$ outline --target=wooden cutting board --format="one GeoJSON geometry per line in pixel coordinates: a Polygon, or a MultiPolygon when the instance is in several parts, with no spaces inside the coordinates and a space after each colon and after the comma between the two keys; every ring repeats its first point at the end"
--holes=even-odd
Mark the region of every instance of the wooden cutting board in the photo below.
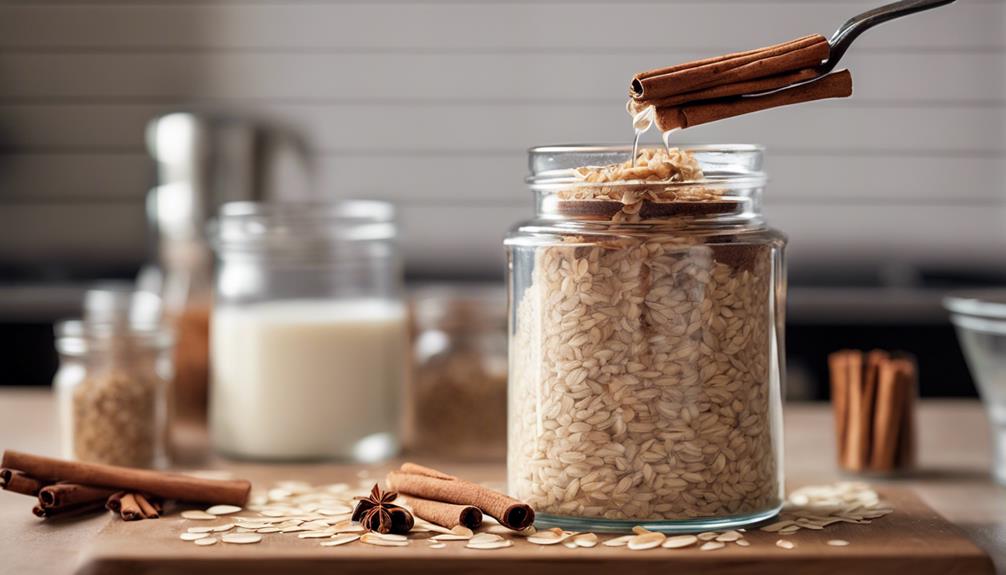
{"type": "Polygon", "coordinates": [[[747,534],[751,547],[729,546],[722,550],[702,552],[696,548],[640,551],[607,547],[568,549],[560,545],[538,546],[516,538],[512,548],[491,551],[466,549],[463,542],[448,542],[445,549],[430,549],[425,541],[412,541],[408,548],[376,547],[357,542],[343,546],[323,548],[316,539],[298,539],[295,534],[267,534],[259,544],[198,546],[177,538],[189,526],[201,524],[172,515],[157,520],[128,523],[113,519],[86,550],[78,573],[107,575],[235,573],[258,575],[358,573],[379,575],[426,574],[529,575],[533,573],[592,575],[701,573],[738,575],[751,573],[892,575],[979,574],[995,572],[990,558],[911,492],[896,488],[879,489],[882,497],[893,505],[895,512],[868,525],[836,524],[821,531],[804,530],[784,537],[797,545],[790,551],[774,545],[781,536],[751,528],[747,534]],[[846,539],[852,544],[844,548],[825,545],[828,539],[846,539]]]}

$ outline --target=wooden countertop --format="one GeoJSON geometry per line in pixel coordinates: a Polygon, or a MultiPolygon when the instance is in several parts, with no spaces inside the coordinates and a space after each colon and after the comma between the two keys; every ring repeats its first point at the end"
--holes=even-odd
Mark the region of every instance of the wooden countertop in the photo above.
{"type": "MultiPolygon", "coordinates": [[[[871,480],[882,488],[884,484],[911,489],[925,502],[959,527],[968,537],[992,556],[999,573],[1006,574],[1006,488],[993,483],[989,475],[990,450],[987,421],[978,401],[926,401],[920,407],[920,470],[915,476],[895,481],[871,480]]],[[[3,492],[0,496],[0,517],[3,521],[5,537],[0,540],[0,552],[5,559],[2,571],[13,573],[68,573],[74,570],[88,544],[112,518],[107,514],[56,523],[41,521],[30,514],[30,503],[20,496],[3,492]]],[[[840,477],[835,468],[830,412],[825,404],[791,404],[786,407],[786,458],[787,480],[800,483],[825,482],[840,477]]],[[[7,389],[0,392],[0,447],[53,455],[57,453],[54,404],[48,391],[7,389]]],[[[335,465],[304,467],[247,465],[238,466],[252,478],[286,479],[297,476],[298,470],[312,476],[345,474],[349,469],[335,465]]]]}

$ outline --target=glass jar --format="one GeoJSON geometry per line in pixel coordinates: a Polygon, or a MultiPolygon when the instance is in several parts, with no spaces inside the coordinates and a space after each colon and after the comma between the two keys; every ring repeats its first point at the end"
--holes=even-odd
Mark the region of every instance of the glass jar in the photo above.
{"type": "MultiPolygon", "coordinates": [[[[54,386],[59,414],[61,451],[64,457],[84,461],[131,467],[160,467],[166,464],[167,389],[172,373],[171,365],[172,339],[170,332],[151,321],[130,319],[125,308],[120,305],[128,295],[114,290],[91,290],[85,298],[85,319],[59,322],[55,327],[56,346],[60,359],[60,366],[54,378],[54,386]]],[[[158,313],[155,303],[146,310],[158,313]]],[[[152,294],[136,294],[156,299],[152,294]]]]}
{"type": "Polygon", "coordinates": [[[210,434],[215,449],[229,456],[276,460],[347,459],[370,461],[396,454],[400,441],[400,404],[407,364],[407,321],[401,294],[402,275],[392,207],[382,202],[350,201],[346,202],[268,204],[245,202],[223,204],[212,234],[218,262],[211,334],[210,434]]]}
{"type": "Polygon", "coordinates": [[[418,454],[473,460],[504,460],[506,447],[507,370],[507,345],[506,294],[502,286],[451,287],[421,289],[413,299],[414,338],[413,343],[414,372],[411,397],[411,450],[418,454]]]}
{"type": "Polygon", "coordinates": [[[536,198],[536,219],[518,225],[507,238],[510,315],[508,479],[512,495],[533,505],[540,523],[581,531],[626,531],[636,525],[667,532],[736,527],[770,518],[781,509],[783,492],[781,404],[785,278],[783,263],[784,236],[766,225],[761,213],[762,149],[750,146],[698,147],[689,150],[705,175],[700,181],[630,180],[597,184],[584,180],[575,168],[623,163],[631,156],[630,148],[572,147],[531,149],[529,184],[536,198]]]}

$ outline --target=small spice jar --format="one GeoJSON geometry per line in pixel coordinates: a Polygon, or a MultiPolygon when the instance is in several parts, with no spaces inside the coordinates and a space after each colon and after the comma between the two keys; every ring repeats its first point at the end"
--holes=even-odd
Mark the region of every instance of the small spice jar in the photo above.
{"type": "MultiPolygon", "coordinates": [[[[130,319],[124,308],[115,306],[131,297],[123,292],[114,290],[93,290],[87,294],[84,319],[59,322],[55,325],[56,347],[60,357],[60,366],[54,378],[54,386],[59,412],[61,446],[64,457],[84,461],[132,467],[159,467],[166,463],[166,438],[167,392],[171,374],[172,335],[155,322],[130,319]]],[[[155,298],[153,294],[136,294],[155,298]]]]}
{"type": "Polygon", "coordinates": [[[760,209],[765,176],[761,170],[762,150],[749,146],[701,147],[686,150],[645,148],[632,165],[629,148],[575,147],[532,148],[530,186],[536,198],[537,218],[517,226],[506,239],[510,296],[510,342],[508,474],[510,494],[533,505],[540,523],[576,530],[627,530],[636,524],[663,531],[688,531],[739,526],[770,518],[782,505],[781,387],[783,378],[784,236],[766,225],[760,209]]]}
{"type": "Polygon", "coordinates": [[[506,294],[502,286],[445,287],[420,289],[411,300],[414,329],[413,348],[414,367],[411,398],[411,451],[426,455],[440,455],[456,459],[483,460],[504,459],[506,446],[507,371],[506,294]]]}
{"type": "Polygon", "coordinates": [[[222,205],[212,236],[218,259],[210,337],[211,369],[209,419],[212,444],[220,453],[241,458],[272,460],[379,460],[395,454],[400,446],[401,403],[408,361],[407,311],[402,296],[402,272],[392,205],[368,200],[325,203],[230,203],[222,205]]]}

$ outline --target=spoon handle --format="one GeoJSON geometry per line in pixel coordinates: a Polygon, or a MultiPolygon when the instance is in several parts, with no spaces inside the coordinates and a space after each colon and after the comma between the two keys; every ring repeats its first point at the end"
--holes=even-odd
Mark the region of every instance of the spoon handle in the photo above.
{"type": "Polygon", "coordinates": [[[956,0],[901,0],[868,11],[853,17],[848,20],[828,39],[831,46],[829,58],[819,68],[820,74],[825,74],[833,70],[848,48],[857,37],[869,28],[893,19],[952,3],[956,0]]]}

